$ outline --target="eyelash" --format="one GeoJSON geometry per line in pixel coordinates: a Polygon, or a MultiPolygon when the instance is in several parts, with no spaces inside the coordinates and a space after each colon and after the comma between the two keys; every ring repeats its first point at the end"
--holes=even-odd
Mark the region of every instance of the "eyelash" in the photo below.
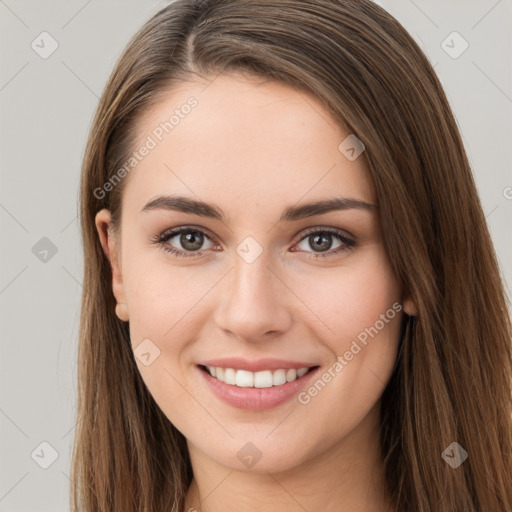
{"type": "MultiPolygon", "coordinates": [[[[178,250],[167,244],[168,241],[175,236],[185,232],[198,232],[205,236],[208,240],[212,241],[212,237],[203,229],[190,226],[184,226],[166,231],[158,235],[151,239],[151,243],[158,245],[167,252],[172,254],[177,257],[186,258],[195,258],[202,257],[201,251],[184,251],[178,250]]],[[[356,246],[356,242],[340,230],[331,228],[310,228],[297,242],[297,244],[308,238],[312,234],[323,234],[327,233],[336,236],[344,244],[333,250],[323,253],[314,253],[308,258],[312,259],[325,258],[346,251],[353,250],[356,246]]]]}

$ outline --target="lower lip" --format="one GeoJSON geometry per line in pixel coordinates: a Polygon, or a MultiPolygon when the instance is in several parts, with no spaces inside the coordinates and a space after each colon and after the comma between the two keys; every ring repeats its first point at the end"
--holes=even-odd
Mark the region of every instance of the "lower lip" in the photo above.
{"type": "Polygon", "coordinates": [[[241,387],[227,384],[213,377],[207,372],[196,366],[206,383],[214,394],[226,403],[236,408],[248,410],[259,411],[273,408],[284,403],[300,392],[321,367],[318,367],[296,380],[285,384],[268,388],[241,387]]]}

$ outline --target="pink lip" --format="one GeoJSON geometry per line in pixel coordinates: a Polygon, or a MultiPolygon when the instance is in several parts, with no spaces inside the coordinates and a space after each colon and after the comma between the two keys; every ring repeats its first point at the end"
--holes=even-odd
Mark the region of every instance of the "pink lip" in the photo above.
{"type": "MultiPolygon", "coordinates": [[[[229,405],[242,409],[255,411],[259,411],[275,407],[289,400],[303,390],[311,379],[320,370],[320,366],[308,372],[308,373],[296,380],[279,386],[273,386],[269,388],[245,388],[227,384],[218,380],[211,376],[209,372],[204,370],[197,366],[198,371],[212,392],[219,398],[229,405]]],[[[307,365],[299,366],[293,368],[306,367],[307,365]]]]}
{"type": "Polygon", "coordinates": [[[241,358],[221,358],[207,361],[198,362],[199,365],[226,368],[232,368],[236,370],[240,369],[254,372],[266,370],[289,369],[298,369],[306,367],[307,368],[319,365],[315,363],[286,360],[273,359],[269,358],[256,360],[248,360],[241,358]]]}

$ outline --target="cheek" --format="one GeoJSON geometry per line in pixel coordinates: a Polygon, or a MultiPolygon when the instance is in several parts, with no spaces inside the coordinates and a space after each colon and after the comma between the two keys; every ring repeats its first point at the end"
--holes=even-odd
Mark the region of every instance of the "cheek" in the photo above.
{"type": "MultiPolygon", "coordinates": [[[[132,342],[135,346],[143,338],[152,336],[156,339],[162,340],[176,337],[176,332],[182,332],[185,327],[189,328],[197,309],[201,310],[201,300],[207,291],[214,286],[218,278],[206,269],[202,271],[200,266],[182,267],[171,264],[166,264],[166,257],[164,252],[156,251],[153,247],[149,254],[147,249],[132,250],[123,263],[123,279],[130,319],[130,328],[133,334],[132,342]]],[[[136,248],[136,243],[131,246],[136,248]]]]}
{"type": "Polygon", "coordinates": [[[193,270],[168,266],[164,264],[154,265],[140,265],[140,260],[133,258],[131,262],[127,262],[125,286],[130,319],[129,323],[131,344],[138,369],[142,378],[156,402],[178,428],[185,428],[184,419],[198,413],[190,399],[190,392],[184,384],[183,376],[186,368],[181,366],[182,356],[188,345],[196,339],[195,333],[204,320],[202,316],[203,306],[201,299],[205,294],[205,290],[214,285],[214,277],[204,273],[191,278],[193,270]],[[180,403],[180,409],[169,408],[169,404],[180,403]]]}
{"type": "Polygon", "coordinates": [[[352,272],[350,276],[324,286],[325,295],[318,294],[316,304],[323,323],[329,326],[329,331],[322,324],[317,331],[323,335],[322,341],[332,352],[332,363],[319,374],[317,379],[298,396],[299,402],[303,407],[304,432],[315,432],[315,418],[328,417],[323,427],[321,444],[327,447],[330,441],[341,438],[362,422],[366,416],[377,404],[392,374],[397,356],[402,316],[399,291],[392,273],[376,271],[376,272],[352,272]]]}
{"type": "Polygon", "coordinates": [[[382,250],[376,249],[368,252],[358,260],[348,261],[336,268],[324,269],[320,272],[302,273],[300,279],[295,279],[293,289],[312,313],[319,317],[313,323],[318,324],[324,340],[330,344],[334,352],[338,354],[343,353],[347,343],[378,322],[378,327],[384,337],[398,335],[398,322],[393,319],[399,316],[400,306],[400,288],[386,257],[382,250]],[[382,326],[381,315],[384,315],[384,323],[382,326]]]}
{"type": "MultiPolygon", "coordinates": [[[[323,279],[317,272],[314,276],[303,277],[297,293],[320,320],[311,316],[311,320],[317,328],[315,333],[332,352],[332,364],[324,376],[325,392],[322,382],[304,396],[304,403],[315,402],[312,407],[322,409],[323,404],[342,403],[355,414],[367,411],[378,399],[391,375],[396,359],[402,318],[399,285],[383,251],[377,250],[368,253],[355,264],[342,266],[329,270],[329,276],[323,279]],[[323,397],[316,399],[317,394],[323,397]]],[[[342,414],[338,419],[344,421],[342,414]]]]}

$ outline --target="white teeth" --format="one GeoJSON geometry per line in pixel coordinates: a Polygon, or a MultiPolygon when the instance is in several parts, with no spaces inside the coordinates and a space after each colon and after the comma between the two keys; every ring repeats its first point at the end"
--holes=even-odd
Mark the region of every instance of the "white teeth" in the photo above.
{"type": "Polygon", "coordinates": [[[207,366],[209,373],[218,380],[231,385],[235,385],[239,387],[248,387],[265,388],[282,385],[288,382],[291,382],[303,376],[308,372],[309,368],[291,369],[266,370],[257,372],[253,372],[245,370],[236,370],[232,368],[224,368],[207,366]]]}
{"type": "Polygon", "coordinates": [[[297,372],[298,377],[301,377],[307,373],[308,369],[309,368],[300,368],[302,369],[298,369],[297,372]]]}
{"type": "Polygon", "coordinates": [[[231,385],[235,385],[236,383],[236,373],[234,369],[230,368],[224,370],[224,382],[231,385]]]}
{"type": "Polygon", "coordinates": [[[254,376],[253,372],[242,370],[237,370],[236,373],[235,382],[237,386],[242,387],[253,387],[254,381],[254,376]]]}
{"type": "MultiPolygon", "coordinates": [[[[269,369],[265,371],[255,372],[254,375],[254,387],[263,388],[272,387],[273,383],[273,378],[272,373],[269,369]]],[[[251,373],[253,372],[248,372],[251,373]]]]}
{"type": "Polygon", "coordinates": [[[274,386],[285,384],[287,382],[286,377],[286,370],[277,369],[274,373],[272,377],[272,382],[274,386]]]}
{"type": "Polygon", "coordinates": [[[286,378],[287,382],[290,382],[296,379],[297,377],[297,371],[294,369],[289,369],[286,373],[286,378]]]}

